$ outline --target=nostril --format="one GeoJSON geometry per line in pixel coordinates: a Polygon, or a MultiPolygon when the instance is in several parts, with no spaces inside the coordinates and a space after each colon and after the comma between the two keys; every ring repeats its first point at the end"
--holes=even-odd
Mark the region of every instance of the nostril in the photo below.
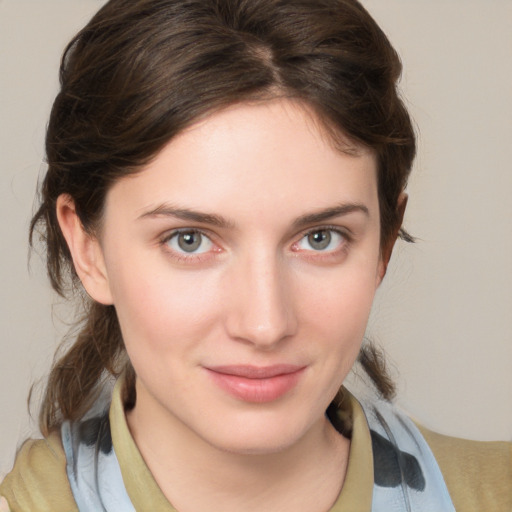
{"type": "Polygon", "coordinates": [[[276,304],[273,302],[255,303],[254,298],[246,303],[238,303],[228,316],[228,330],[231,337],[244,340],[262,348],[271,348],[278,344],[284,339],[290,336],[295,332],[296,324],[292,311],[283,303],[276,304]]]}

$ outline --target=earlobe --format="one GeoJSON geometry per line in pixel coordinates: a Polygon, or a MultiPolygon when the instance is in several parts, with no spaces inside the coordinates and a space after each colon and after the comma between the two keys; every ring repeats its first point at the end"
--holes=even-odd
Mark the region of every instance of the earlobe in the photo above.
{"type": "Polygon", "coordinates": [[[392,253],[394,247],[399,234],[400,229],[402,225],[408,199],[408,196],[403,190],[398,199],[397,208],[397,223],[394,231],[390,237],[388,242],[385,247],[382,248],[381,253],[381,258],[379,264],[377,280],[377,287],[381,283],[386,273],[387,269],[392,253]]]}
{"type": "Polygon", "coordinates": [[[92,299],[102,304],[109,305],[113,304],[102,248],[97,238],[88,233],[84,228],[77,214],[73,199],[68,194],[62,194],[57,198],[56,212],[60,228],[66,241],[73,260],[75,270],[85,289],[92,299]]]}

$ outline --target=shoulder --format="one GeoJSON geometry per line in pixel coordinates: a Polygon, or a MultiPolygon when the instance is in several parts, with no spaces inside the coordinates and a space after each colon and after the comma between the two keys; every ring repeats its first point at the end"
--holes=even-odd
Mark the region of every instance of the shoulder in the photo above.
{"type": "Polygon", "coordinates": [[[439,465],[456,509],[465,512],[488,510],[512,510],[512,442],[485,442],[471,441],[438,434],[418,425],[419,429],[430,447],[439,465]]]}
{"type": "Polygon", "coordinates": [[[13,468],[0,485],[0,495],[5,497],[10,506],[12,512],[27,511],[51,510],[55,512],[69,512],[78,510],[74,501],[67,477],[66,470],[66,459],[59,433],[55,432],[41,440],[29,440],[24,443],[18,454],[13,468]]]}

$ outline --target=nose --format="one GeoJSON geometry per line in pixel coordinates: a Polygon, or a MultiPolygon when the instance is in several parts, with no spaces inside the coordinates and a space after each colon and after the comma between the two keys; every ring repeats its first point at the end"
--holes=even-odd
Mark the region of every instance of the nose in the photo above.
{"type": "Polygon", "coordinates": [[[262,350],[271,350],[284,339],[293,335],[297,328],[297,319],[294,307],[290,280],[283,263],[276,257],[267,256],[247,258],[238,265],[230,278],[232,283],[229,285],[230,305],[227,315],[226,326],[229,336],[240,341],[249,343],[262,350]]]}

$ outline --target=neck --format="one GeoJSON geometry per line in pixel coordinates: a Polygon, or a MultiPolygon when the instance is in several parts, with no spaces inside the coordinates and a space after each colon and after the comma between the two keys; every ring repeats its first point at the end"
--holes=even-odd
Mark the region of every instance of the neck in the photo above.
{"type": "Polygon", "coordinates": [[[337,432],[325,416],[312,426],[300,440],[289,447],[269,453],[257,454],[233,453],[214,446],[191,431],[175,417],[168,417],[165,422],[157,421],[143,403],[137,403],[134,409],[127,414],[128,424],[135,441],[154,478],[165,496],[179,512],[194,512],[211,510],[236,511],[284,511],[324,512],[330,509],[339,494],[345,475],[348,459],[349,441],[337,432]]]}

